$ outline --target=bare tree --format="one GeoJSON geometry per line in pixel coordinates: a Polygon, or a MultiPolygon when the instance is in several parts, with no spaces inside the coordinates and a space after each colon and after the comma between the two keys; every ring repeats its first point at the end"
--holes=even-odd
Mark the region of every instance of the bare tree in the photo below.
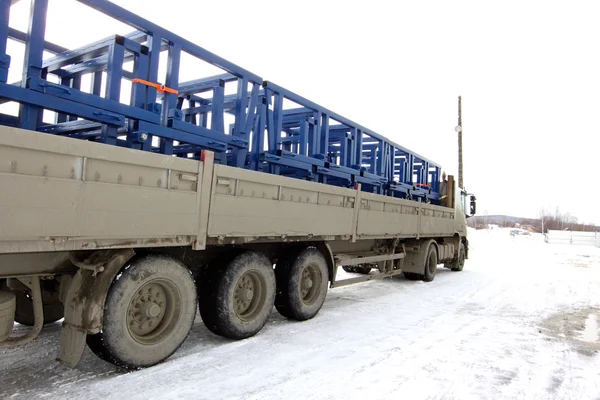
{"type": "Polygon", "coordinates": [[[552,217],[548,211],[544,208],[542,208],[539,213],[540,218],[541,222],[541,232],[544,233],[545,233],[545,225],[552,217]]]}

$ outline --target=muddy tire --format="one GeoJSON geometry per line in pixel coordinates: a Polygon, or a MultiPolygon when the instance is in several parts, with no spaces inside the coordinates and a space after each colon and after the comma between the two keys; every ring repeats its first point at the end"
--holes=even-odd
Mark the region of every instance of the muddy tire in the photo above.
{"type": "Polygon", "coordinates": [[[329,276],[327,263],[320,250],[309,248],[302,251],[276,267],[277,287],[277,292],[275,300],[275,306],[279,313],[285,317],[301,321],[313,318],[321,309],[327,295],[329,276]]]}
{"type": "Polygon", "coordinates": [[[235,256],[221,256],[208,266],[197,279],[198,301],[199,312],[204,325],[213,333],[222,337],[223,335],[217,324],[217,291],[220,278],[225,269],[235,256]]]}
{"type": "MultiPolygon", "coordinates": [[[[42,295],[44,319],[44,324],[56,322],[64,317],[64,305],[59,301],[58,294],[58,284],[54,281],[42,281],[42,295]]],[[[18,291],[15,292],[16,298],[16,306],[15,321],[26,326],[33,326],[34,324],[33,302],[30,293],[18,291]]]]}
{"type": "Polygon", "coordinates": [[[414,281],[423,279],[423,275],[421,274],[409,272],[403,272],[404,277],[408,280],[414,281]]]}
{"type": "Polygon", "coordinates": [[[242,339],[250,337],[258,333],[265,325],[272,311],[275,297],[275,276],[271,262],[263,254],[254,252],[246,252],[237,256],[224,268],[215,270],[207,274],[206,279],[199,287],[200,293],[204,290],[199,303],[200,314],[206,326],[214,333],[232,339],[242,339]]]}
{"type": "Polygon", "coordinates": [[[369,274],[373,267],[369,264],[364,265],[346,266],[342,266],[342,267],[344,271],[352,273],[369,274]]]}
{"type": "Polygon", "coordinates": [[[425,260],[423,279],[424,282],[431,282],[435,277],[437,269],[438,260],[435,245],[431,244],[429,247],[425,260]]]}
{"type": "Polygon", "coordinates": [[[459,252],[457,261],[451,264],[450,269],[453,271],[462,271],[464,267],[465,261],[465,247],[463,243],[461,243],[459,248],[459,252]]]}
{"type": "Polygon", "coordinates": [[[103,324],[101,332],[95,335],[88,335],[87,340],[88,347],[101,358],[123,368],[130,369],[149,367],[163,361],[169,357],[183,344],[189,333],[194,321],[197,304],[195,281],[185,265],[167,256],[150,255],[142,258],[136,259],[119,273],[110,287],[104,309],[103,324]]]}
{"type": "Polygon", "coordinates": [[[370,265],[362,265],[357,267],[357,272],[361,274],[365,274],[365,275],[370,273],[372,269],[372,266],[370,265]]]}
{"type": "Polygon", "coordinates": [[[350,273],[354,273],[356,272],[355,270],[355,266],[342,266],[343,270],[346,272],[350,273]]]}

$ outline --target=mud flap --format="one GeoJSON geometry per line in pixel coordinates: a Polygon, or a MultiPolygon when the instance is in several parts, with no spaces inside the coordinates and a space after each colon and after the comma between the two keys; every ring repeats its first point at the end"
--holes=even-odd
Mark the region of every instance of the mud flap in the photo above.
{"type": "Polygon", "coordinates": [[[71,325],[63,323],[61,334],[61,343],[59,353],[57,360],[72,368],[76,367],[82,357],[86,342],[87,332],[85,329],[71,325]]]}
{"type": "Polygon", "coordinates": [[[65,314],[61,334],[61,345],[57,361],[61,362],[72,368],[78,364],[83,354],[87,335],[97,333],[101,330],[104,307],[108,291],[113,281],[123,266],[134,256],[135,252],[131,248],[122,250],[100,251],[93,253],[85,260],[81,262],[73,260],[74,264],[78,265],[80,269],[75,275],[69,289],[65,303],[65,314]]]}

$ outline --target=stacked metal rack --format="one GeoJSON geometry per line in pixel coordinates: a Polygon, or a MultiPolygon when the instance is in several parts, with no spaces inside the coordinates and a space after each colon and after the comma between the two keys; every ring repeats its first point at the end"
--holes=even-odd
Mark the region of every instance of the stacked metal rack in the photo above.
{"type": "Polygon", "coordinates": [[[321,106],[270,82],[110,2],[103,0],[76,0],[134,28],[134,32],[123,36],[115,35],[81,48],[71,50],[45,40],[48,0],[32,0],[28,33],[9,28],[10,7],[14,0],[0,0],[0,103],[16,102],[20,105],[18,115],[0,114],[0,124],[175,156],[199,159],[202,150],[213,150],[217,163],[346,187],[360,186],[364,191],[437,203],[441,196],[439,192],[440,166],[368,129],[321,106]],[[184,53],[224,70],[222,74],[188,81],[180,81],[181,61],[184,53]],[[25,58],[21,82],[7,83],[9,68],[15,67],[6,51],[9,40],[25,43],[25,58]],[[42,121],[44,109],[56,112],[53,123],[42,121]],[[159,77],[160,56],[166,57],[166,77],[159,77]],[[131,92],[123,102],[123,81],[131,82],[131,92]],[[81,86],[85,76],[90,82],[88,89],[81,86]],[[127,62],[134,64],[131,70],[123,67],[127,62]],[[44,51],[53,55],[44,59],[44,51]],[[227,93],[226,87],[233,87],[232,93],[227,93]]]}

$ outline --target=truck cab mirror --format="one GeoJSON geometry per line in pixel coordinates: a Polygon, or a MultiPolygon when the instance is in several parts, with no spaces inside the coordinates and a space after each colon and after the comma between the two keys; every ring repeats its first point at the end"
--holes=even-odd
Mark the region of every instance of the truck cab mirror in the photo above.
{"type": "Polygon", "coordinates": [[[471,197],[470,202],[470,208],[469,217],[471,217],[475,215],[476,211],[476,198],[475,196],[471,194],[470,197],[471,197]]]}

